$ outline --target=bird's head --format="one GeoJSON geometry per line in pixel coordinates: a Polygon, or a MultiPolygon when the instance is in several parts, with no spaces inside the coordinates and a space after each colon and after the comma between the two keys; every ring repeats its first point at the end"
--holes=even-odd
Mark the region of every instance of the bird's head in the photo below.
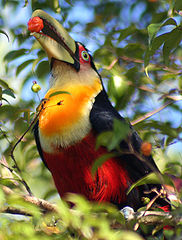
{"type": "Polygon", "coordinates": [[[97,78],[100,82],[100,77],[96,69],[91,56],[88,51],[83,44],[75,41],[73,39],[58,21],[45,12],[41,10],[37,10],[33,12],[33,13],[31,18],[28,23],[28,29],[31,33],[38,41],[46,52],[49,60],[53,77],[51,80],[51,87],[54,86],[66,85],[71,81],[73,85],[74,82],[84,84],[91,85],[97,78]]]}

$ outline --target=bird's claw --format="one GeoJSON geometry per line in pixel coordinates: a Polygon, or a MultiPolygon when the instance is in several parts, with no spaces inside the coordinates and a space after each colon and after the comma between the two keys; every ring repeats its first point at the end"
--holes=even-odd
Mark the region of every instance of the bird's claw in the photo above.
{"type": "Polygon", "coordinates": [[[126,221],[127,219],[127,221],[133,219],[134,217],[134,213],[135,213],[133,209],[134,208],[132,208],[128,206],[125,207],[120,210],[121,214],[122,212],[126,221]]]}

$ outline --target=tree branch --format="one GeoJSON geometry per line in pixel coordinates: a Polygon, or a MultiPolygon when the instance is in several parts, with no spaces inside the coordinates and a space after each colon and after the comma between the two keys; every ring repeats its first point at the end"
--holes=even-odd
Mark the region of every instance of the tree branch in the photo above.
{"type": "MultiPolygon", "coordinates": [[[[34,205],[40,208],[44,214],[50,212],[57,212],[57,208],[56,205],[49,202],[45,200],[38,198],[34,196],[26,195],[20,195],[19,197],[23,199],[26,202],[32,203],[34,205]]],[[[15,208],[10,206],[5,206],[7,207],[3,207],[0,211],[4,213],[18,214],[26,216],[31,216],[31,215],[28,210],[27,208],[27,210],[15,208]]],[[[3,191],[7,196],[10,195],[14,194],[14,192],[9,188],[5,186],[3,186],[3,191]]]]}
{"type": "Polygon", "coordinates": [[[170,100],[160,107],[152,111],[147,113],[148,114],[144,114],[141,118],[140,116],[138,119],[131,121],[131,125],[135,125],[144,120],[149,118],[162,110],[168,106],[174,103],[175,102],[180,101],[182,100],[182,96],[168,96],[170,95],[166,96],[166,98],[170,99],[170,100]]]}
{"type": "Polygon", "coordinates": [[[53,204],[45,200],[38,198],[37,198],[33,196],[25,195],[27,196],[23,196],[23,199],[27,202],[29,202],[37,206],[42,209],[44,213],[51,212],[57,212],[57,210],[56,205],[53,204]]]}
{"type": "MultiPolygon", "coordinates": [[[[170,226],[174,226],[180,223],[182,223],[182,217],[180,214],[175,216],[169,212],[155,211],[150,211],[146,211],[134,212],[134,211],[130,213],[130,215],[127,219],[127,223],[132,223],[133,219],[134,220],[139,224],[144,223],[142,224],[149,225],[156,225],[169,224],[170,226]]],[[[41,209],[43,214],[50,212],[54,213],[58,213],[56,205],[42,199],[37,198],[32,196],[27,195],[25,196],[21,196],[25,201],[37,206],[41,209]]],[[[7,206],[5,207],[4,207],[0,210],[2,213],[17,214],[25,216],[32,216],[30,212],[28,210],[15,208],[16,207],[7,206]]],[[[4,193],[8,195],[13,194],[13,191],[7,187],[3,186],[3,189],[4,193]]],[[[120,228],[122,227],[117,224],[118,225],[113,224],[114,229],[115,228],[120,228]]],[[[74,214],[74,213],[71,209],[70,211],[74,214]]]]}
{"type": "Polygon", "coordinates": [[[34,125],[36,122],[42,110],[43,109],[46,102],[46,101],[44,98],[43,100],[39,105],[37,108],[37,112],[34,118],[27,129],[18,140],[14,145],[11,150],[11,151],[10,155],[15,165],[14,167],[16,168],[19,174],[16,173],[16,174],[20,180],[22,184],[23,184],[30,196],[32,196],[33,195],[30,188],[26,182],[22,177],[21,175],[21,171],[18,165],[14,156],[14,152],[19,143],[21,142],[24,137],[34,125]]]}

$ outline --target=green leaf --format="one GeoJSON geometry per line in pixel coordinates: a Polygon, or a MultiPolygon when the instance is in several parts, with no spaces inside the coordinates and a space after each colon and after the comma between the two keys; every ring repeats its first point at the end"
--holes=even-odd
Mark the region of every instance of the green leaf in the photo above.
{"type": "Polygon", "coordinates": [[[151,52],[149,48],[150,47],[148,47],[145,53],[144,58],[144,65],[146,74],[148,77],[148,72],[146,71],[146,67],[147,67],[150,61],[151,52]]]}
{"type": "Polygon", "coordinates": [[[18,135],[20,135],[26,131],[28,129],[29,125],[28,124],[24,119],[20,118],[16,120],[14,126],[14,133],[18,135]]]}
{"type": "Polygon", "coordinates": [[[5,203],[5,195],[2,189],[0,187],[0,206],[2,207],[5,203]]]}
{"type": "MultiPolygon", "coordinates": [[[[144,62],[145,69],[147,67],[150,61],[150,57],[155,54],[156,50],[158,50],[162,44],[164,44],[163,49],[163,55],[164,61],[167,66],[169,65],[169,56],[172,50],[176,48],[180,43],[182,39],[182,32],[180,28],[181,27],[177,27],[170,32],[169,32],[162,34],[161,35],[157,37],[153,37],[152,41],[151,42],[145,53],[144,62]]],[[[172,23],[176,24],[173,21],[173,19],[168,19],[163,25],[163,26],[168,24],[171,23],[172,25],[172,23]]]]}
{"type": "Polygon", "coordinates": [[[2,100],[2,87],[0,87],[0,100],[2,100]]]}
{"type": "Polygon", "coordinates": [[[121,41],[130,35],[134,33],[136,33],[136,27],[133,25],[132,25],[127,28],[123,29],[119,31],[120,35],[118,39],[118,41],[121,41]]]}
{"type": "Polygon", "coordinates": [[[28,50],[24,48],[17,50],[15,50],[11,51],[6,54],[4,58],[4,61],[8,61],[9,62],[15,60],[15,59],[20,57],[26,54],[28,50]]]}
{"type": "Polygon", "coordinates": [[[1,178],[0,176],[0,185],[6,186],[12,188],[14,185],[14,181],[18,179],[13,178],[15,179],[5,178],[1,178]]]}
{"type": "Polygon", "coordinates": [[[62,94],[67,94],[71,95],[69,92],[65,91],[57,91],[52,93],[49,95],[49,99],[50,98],[57,95],[62,94]]]}
{"type": "Polygon", "coordinates": [[[146,184],[161,184],[161,178],[165,182],[163,183],[167,184],[171,186],[175,186],[174,185],[170,177],[164,174],[160,174],[160,178],[159,175],[153,172],[152,172],[140,179],[136,182],[133,184],[132,185],[129,189],[127,193],[128,194],[136,187],[146,184]]]}
{"type": "Polygon", "coordinates": [[[12,90],[10,89],[6,89],[2,91],[2,94],[5,94],[12,97],[12,98],[16,98],[12,90]]]}
{"type": "Polygon", "coordinates": [[[20,108],[18,107],[13,106],[9,105],[3,105],[5,106],[1,106],[0,111],[1,119],[6,119],[10,120],[11,119],[13,121],[19,117],[20,112],[20,108]]]}
{"type": "Polygon", "coordinates": [[[124,50],[124,54],[129,57],[133,57],[138,59],[142,59],[143,57],[144,49],[143,51],[143,46],[139,43],[129,43],[122,49],[124,50]]]}
{"type": "Polygon", "coordinates": [[[161,26],[161,27],[169,25],[172,25],[177,26],[176,20],[174,18],[170,18],[166,20],[161,26]]]}
{"type": "Polygon", "coordinates": [[[168,32],[163,34],[162,34],[159,36],[155,38],[154,39],[152,42],[150,50],[151,50],[151,55],[153,55],[158,48],[159,50],[159,48],[166,40],[167,39],[170,37],[170,32],[168,32]]]}
{"type": "Polygon", "coordinates": [[[73,6],[73,4],[71,0],[65,0],[69,5],[73,6]]]}
{"type": "Polygon", "coordinates": [[[151,43],[150,47],[148,47],[145,53],[144,60],[144,64],[146,75],[147,73],[146,68],[149,64],[150,60],[150,57],[155,54],[156,50],[160,49],[159,48],[166,40],[170,35],[170,32],[162,34],[161,35],[153,39],[152,43],[151,43]]]}
{"type": "Polygon", "coordinates": [[[117,233],[119,234],[117,236],[119,237],[116,239],[121,240],[121,239],[124,240],[143,240],[143,237],[142,237],[138,234],[134,232],[128,230],[126,231],[127,230],[123,230],[117,233]]]}
{"type": "Polygon", "coordinates": [[[28,4],[28,0],[25,0],[24,2],[24,6],[22,7],[26,7],[28,4]]]}
{"type": "Polygon", "coordinates": [[[159,30],[161,26],[161,23],[154,23],[156,24],[151,24],[147,27],[149,38],[149,43],[151,43],[153,38],[154,38],[156,34],[159,30]]]}
{"type": "Polygon", "coordinates": [[[10,40],[8,35],[4,30],[0,29],[0,33],[4,34],[7,38],[9,42],[9,40],[10,40]]]}
{"type": "Polygon", "coordinates": [[[116,157],[117,154],[115,153],[107,153],[109,154],[105,154],[95,160],[93,165],[92,166],[91,172],[93,176],[94,176],[99,167],[105,162],[109,159],[115,157],[116,157]]]}
{"type": "Polygon", "coordinates": [[[173,50],[178,47],[182,39],[182,33],[181,29],[177,28],[175,28],[175,29],[171,31],[170,36],[165,42],[163,48],[163,53],[164,61],[167,66],[169,66],[169,56],[172,50],[173,50]]]}
{"type": "Polygon", "coordinates": [[[16,70],[16,76],[25,68],[30,64],[35,61],[33,60],[35,59],[32,59],[28,60],[19,65],[16,70]]]}
{"type": "Polygon", "coordinates": [[[149,174],[144,177],[140,179],[136,182],[133,184],[132,185],[129,189],[127,193],[128,194],[136,187],[146,184],[161,184],[161,182],[158,176],[154,173],[151,173],[149,174]]]}
{"type": "Polygon", "coordinates": [[[160,23],[150,24],[147,29],[148,30],[149,38],[149,44],[151,44],[158,31],[163,27],[168,25],[172,25],[177,26],[177,25],[176,21],[172,18],[169,18],[169,19],[164,22],[165,23],[160,23]]]}
{"type": "Polygon", "coordinates": [[[175,0],[174,9],[174,10],[178,11],[182,10],[182,1],[180,0],[175,0]]]}
{"type": "Polygon", "coordinates": [[[5,80],[0,79],[0,85],[5,88],[9,89],[9,85],[5,82],[5,80]]]}
{"type": "Polygon", "coordinates": [[[10,89],[6,89],[2,91],[2,94],[5,94],[11,96],[12,98],[16,98],[12,90],[10,89]]]}
{"type": "Polygon", "coordinates": [[[24,199],[19,196],[14,194],[14,195],[9,196],[8,201],[7,201],[9,205],[18,209],[22,209],[25,210],[32,215],[40,218],[40,213],[41,215],[39,207],[32,203],[24,200],[24,199]]]}
{"type": "Polygon", "coordinates": [[[107,147],[109,151],[110,151],[116,148],[120,145],[121,141],[125,139],[129,133],[130,129],[129,124],[123,121],[116,119],[114,119],[113,130],[113,134],[112,139],[109,139],[109,143],[107,147]]]}
{"type": "Polygon", "coordinates": [[[49,72],[50,67],[48,61],[41,61],[38,65],[36,71],[37,77],[40,78],[44,78],[49,72]]]}
{"type": "Polygon", "coordinates": [[[7,103],[10,104],[10,102],[6,99],[2,97],[1,100],[3,100],[7,103]]]}
{"type": "Polygon", "coordinates": [[[97,138],[96,144],[96,148],[100,147],[98,146],[103,146],[107,147],[108,150],[111,151],[115,149],[120,146],[121,141],[125,139],[127,136],[130,130],[129,124],[123,121],[116,119],[114,119],[113,126],[113,131],[106,131],[100,134],[97,138]]]}
{"type": "Polygon", "coordinates": [[[110,141],[110,139],[111,139],[113,135],[112,131],[106,131],[100,134],[99,135],[97,138],[96,144],[96,148],[97,150],[100,146],[104,146],[107,147],[109,145],[110,141]]]}

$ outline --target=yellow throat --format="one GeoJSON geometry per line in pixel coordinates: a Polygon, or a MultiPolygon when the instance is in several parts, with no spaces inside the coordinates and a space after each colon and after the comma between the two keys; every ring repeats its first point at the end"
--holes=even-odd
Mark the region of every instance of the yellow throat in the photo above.
{"type": "Polygon", "coordinates": [[[49,90],[45,96],[46,102],[43,109],[40,114],[39,119],[39,134],[42,147],[44,151],[49,152],[55,152],[55,150],[59,150],[60,148],[69,146],[79,141],[86,136],[89,132],[91,128],[89,118],[90,111],[92,107],[95,98],[97,94],[101,91],[102,87],[101,83],[98,77],[87,85],[82,83],[78,77],[79,83],[75,80],[70,83],[70,81],[65,81],[66,83],[63,88],[57,83],[49,90]]]}

